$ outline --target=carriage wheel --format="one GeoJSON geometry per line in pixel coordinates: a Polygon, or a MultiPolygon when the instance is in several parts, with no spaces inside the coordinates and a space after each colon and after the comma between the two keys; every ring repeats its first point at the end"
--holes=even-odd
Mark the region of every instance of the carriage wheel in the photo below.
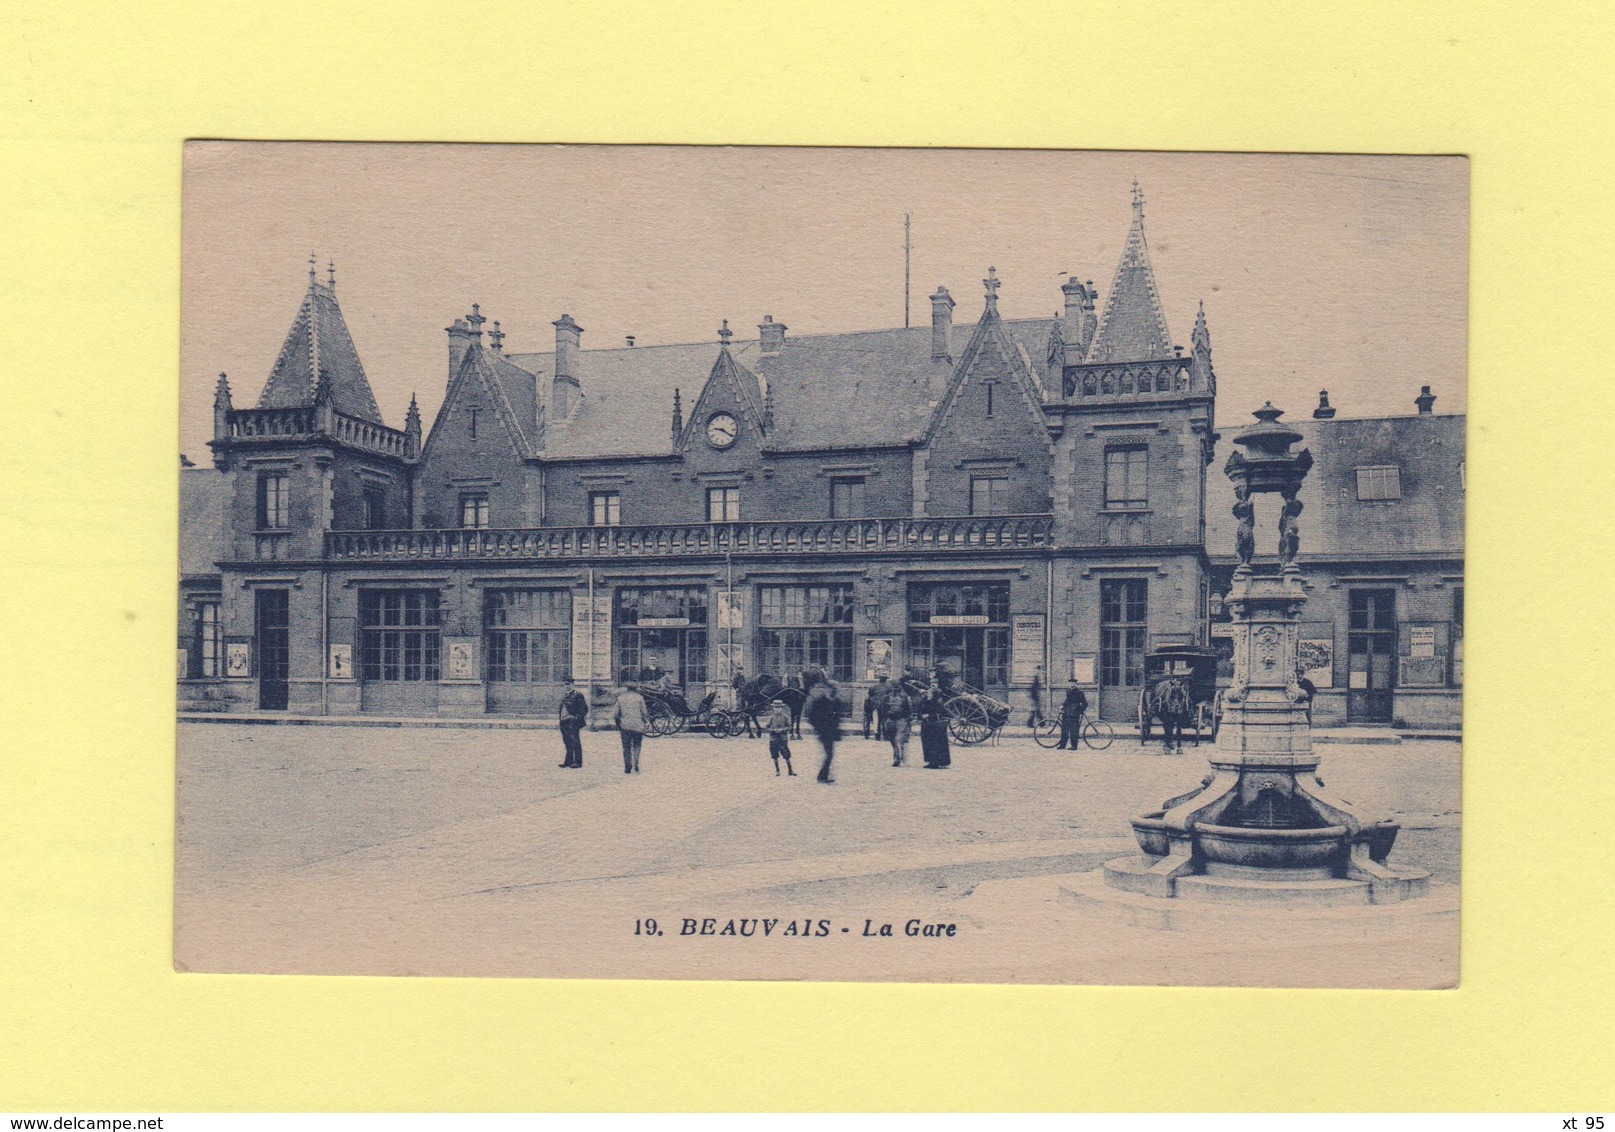
{"type": "Polygon", "coordinates": [[[949,717],[949,731],[955,741],[963,746],[974,746],[983,743],[992,731],[986,710],[973,700],[965,697],[957,697],[945,704],[949,717]]]}
{"type": "Polygon", "coordinates": [[[671,734],[675,728],[674,717],[669,707],[663,702],[659,700],[650,700],[647,704],[647,713],[649,720],[649,733],[654,736],[665,736],[671,734]]]}
{"type": "Polygon", "coordinates": [[[707,730],[712,737],[722,739],[730,737],[738,733],[735,725],[739,722],[731,713],[724,711],[713,711],[709,716],[707,723],[707,730]]]}
{"type": "Polygon", "coordinates": [[[1057,747],[1062,730],[1062,726],[1060,720],[1056,718],[1039,718],[1033,729],[1033,738],[1042,747],[1050,749],[1057,747]]]}
{"type": "Polygon", "coordinates": [[[1147,708],[1148,687],[1140,691],[1138,707],[1138,726],[1140,741],[1145,743],[1150,739],[1152,718],[1147,708]]]}

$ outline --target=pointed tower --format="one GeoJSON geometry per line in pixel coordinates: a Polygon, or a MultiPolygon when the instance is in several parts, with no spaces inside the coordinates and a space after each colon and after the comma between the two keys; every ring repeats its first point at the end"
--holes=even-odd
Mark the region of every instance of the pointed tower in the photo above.
{"type": "Polygon", "coordinates": [[[382,426],[381,415],[335,295],[334,283],[319,283],[311,257],[307,289],[257,404],[260,409],[312,407],[322,370],[329,381],[331,406],[339,414],[382,426]]]}
{"type": "Polygon", "coordinates": [[[684,421],[681,400],[681,391],[676,386],[674,392],[670,434],[672,448],[677,449],[680,443],[684,430],[684,421]]]}
{"type": "Polygon", "coordinates": [[[320,558],[325,531],[364,530],[370,517],[407,515],[412,467],[419,454],[418,409],[412,404],[416,434],[386,427],[334,294],[334,269],[321,281],[314,257],[310,257],[307,287],[255,408],[235,409],[227,379],[222,374],[215,393],[215,438],[211,445],[218,468],[236,478],[252,477],[235,488],[234,553],[237,560],[320,558]]]}
{"type": "Polygon", "coordinates": [[[1133,186],[1132,221],[1099,327],[1087,357],[1089,363],[1153,360],[1172,357],[1171,340],[1157,290],[1144,233],[1144,195],[1136,180],[1133,186]]]}

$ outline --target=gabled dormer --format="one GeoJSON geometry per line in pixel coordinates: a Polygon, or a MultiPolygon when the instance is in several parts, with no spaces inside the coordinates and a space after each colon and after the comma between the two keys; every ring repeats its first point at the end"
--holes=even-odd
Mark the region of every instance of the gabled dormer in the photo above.
{"type": "Polygon", "coordinates": [[[757,517],[760,493],[753,485],[764,464],[763,453],[772,424],[765,381],[737,360],[731,348],[732,333],[725,319],[718,333],[720,346],[708,376],[687,417],[682,414],[681,394],[675,390],[673,446],[682,463],[681,475],[691,489],[692,518],[714,522],[757,517]]]}
{"type": "Polygon", "coordinates": [[[518,527],[538,524],[541,492],[531,489],[536,472],[528,463],[541,452],[543,414],[536,402],[535,378],[482,343],[480,310],[473,304],[473,313],[449,326],[451,364],[455,367],[423,451],[417,489],[420,524],[427,528],[482,527],[518,527]]]}
{"type": "Polygon", "coordinates": [[[1035,370],[1044,360],[1031,358],[1005,327],[997,308],[1000,281],[989,267],[982,315],[952,370],[951,377],[915,455],[915,497],[917,513],[936,515],[1046,513],[1049,509],[1050,441],[1042,410],[1043,386],[1035,370]]]}

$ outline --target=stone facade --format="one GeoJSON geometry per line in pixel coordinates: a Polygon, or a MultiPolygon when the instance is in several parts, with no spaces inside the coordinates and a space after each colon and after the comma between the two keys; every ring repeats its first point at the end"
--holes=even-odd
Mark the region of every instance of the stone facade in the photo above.
{"type": "Polygon", "coordinates": [[[1215,454],[1215,376],[1203,310],[1187,351],[1171,344],[1148,259],[1139,199],[1102,320],[1092,284],[1066,283],[1064,315],[1036,321],[1000,318],[996,272],[988,271],[976,322],[954,324],[955,299],[939,287],[930,328],[798,336],[770,315],[744,340],[723,326],[714,342],[596,349],[570,314],[555,320],[553,350],[516,354],[476,307],[449,326],[446,397],[428,431],[412,404],[402,430],[383,425],[330,283],[311,280],[259,405],[238,410],[221,375],[211,470],[184,471],[181,706],[211,710],[442,715],[552,712],[569,681],[604,692],[652,661],[672,671],[691,701],[727,688],[731,673],[826,666],[859,702],[877,672],[939,662],[1020,709],[1039,665],[1045,687],[1081,679],[1111,718],[1133,718],[1143,651],[1163,643],[1207,643],[1210,633],[1206,471],[1215,454]]]}

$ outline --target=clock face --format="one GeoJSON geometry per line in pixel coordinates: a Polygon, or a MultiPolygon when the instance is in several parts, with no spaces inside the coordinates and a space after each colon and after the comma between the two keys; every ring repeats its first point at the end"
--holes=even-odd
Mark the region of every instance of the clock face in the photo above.
{"type": "Polygon", "coordinates": [[[738,422],[734,416],[724,411],[712,416],[708,422],[706,432],[707,439],[712,446],[719,449],[727,448],[734,443],[738,435],[738,422]]]}

